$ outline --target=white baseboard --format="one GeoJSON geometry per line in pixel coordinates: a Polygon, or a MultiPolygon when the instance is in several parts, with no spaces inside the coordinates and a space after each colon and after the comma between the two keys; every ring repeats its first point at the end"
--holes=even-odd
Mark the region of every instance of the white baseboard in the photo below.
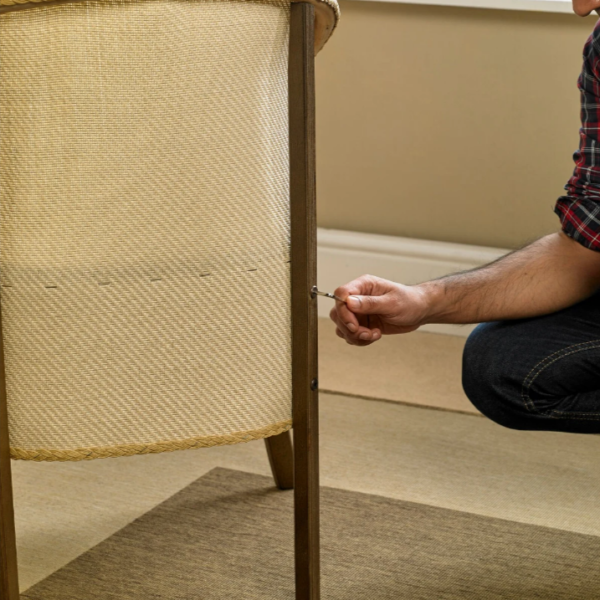
{"type": "MultiPolygon", "coordinates": [[[[486,264],[506,254],[509,250],[503,249],[362,233],[319,228],[317,233],[318,247],[318,289],[331,292],[339,286],[367,273],[405,284],[414,284],[455,272],[472,268],[486,264]]],[[[462,336],[467,336],[476,325],[428,324],[418,330],[462,336]]],[[[319,298],[319,317],[327,317],[332,306],[332,301],[325,298],[319,298]]]]}

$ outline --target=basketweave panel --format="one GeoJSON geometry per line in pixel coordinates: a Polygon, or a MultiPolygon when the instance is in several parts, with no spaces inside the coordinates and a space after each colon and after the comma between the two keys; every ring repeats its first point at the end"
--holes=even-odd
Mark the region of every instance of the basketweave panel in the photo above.
{"type": "Polygon", "coordinates": [[[40,460],[71,460],[248,441],[283,431],[291,427],[291,362],[289,172],[287,82],[289,3],[283,2],[188,0],[93,0],[17,11],[0,16],[0,209],[1,283],[10,434],[13,457],[40,460]]]}

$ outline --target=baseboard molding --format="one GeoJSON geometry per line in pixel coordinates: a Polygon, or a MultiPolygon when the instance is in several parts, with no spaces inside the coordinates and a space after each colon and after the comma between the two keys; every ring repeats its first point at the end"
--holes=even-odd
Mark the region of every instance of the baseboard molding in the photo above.
{"type": "MultiPolygon", "coordinates": [[[[418,283],[459,271],[469,269],[486,264],[506,254],[510,250],[504,249],[362,233],[319,228],[317,233],[318,247],[318,288],[331,292],[337,287],[367,273],[409,285],[418,283]]],[[[476,325],[431,324],[422,327],[419,331],[426,331],[467,337],[476,325]]],[[[319,317],[328,317],[333,302],[325,298],[319,298],[319,317]]]]}

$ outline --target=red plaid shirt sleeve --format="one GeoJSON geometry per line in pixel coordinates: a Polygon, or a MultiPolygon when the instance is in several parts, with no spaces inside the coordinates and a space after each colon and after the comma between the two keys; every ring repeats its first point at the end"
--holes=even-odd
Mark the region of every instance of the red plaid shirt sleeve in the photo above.
{"type": "Polygon", "coordinates": [[[582,71],[578,79],[581,102],[581,121],[579,149],[573,154],[575,168],[572,176],[564,187],[568,194],[557,199],[554,210],[560,219],[563,232],[584,246],[595,251],[600,251],[600,138],[599,134],[600,120],[600,19],[584,45],[582,71]]]}

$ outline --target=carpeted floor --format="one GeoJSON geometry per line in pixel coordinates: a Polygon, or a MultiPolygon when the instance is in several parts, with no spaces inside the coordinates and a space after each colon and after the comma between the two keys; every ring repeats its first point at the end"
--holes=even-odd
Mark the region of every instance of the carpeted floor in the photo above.
{"type": "MultiPolygon", "coordinates": [[[[391,600],[551,598],[555,600],[591,600],[598,597],[600,586],[600,538],[349,491],[325,487],[322,491],[322,583],[324,600],[391,600]]],[[[293,493],[278,491],[269,477],[217,467],[26,592],[22,600],[230,600],[294,600],[293,553],[293,493]]]]}
{"type": "Polygon", "coordinates": [[[320,386],[322,390],[359,397],[369,398],[474,414],[479,414],[464,394],[461,383],[462,363],[462,352],[467,339],[462,337],[417,331],[406,335],[387,336],[367,347],[359,347],[348,345],[336,335],[334,323],[327,319],[319,319],[319,346],[320,386]]]}
{"type": "MultiPolygon", "coordinates": [[[[391,503],[411,503],[485,519],[500,520],[600,538],[600,437],[556,433],[511,431],[496,425],[479,415],[460,412],[468,402],[460,388],[460,368],[463,339],[428,333],[396,337],[392,343],[364,349],[351,348],[334,336],[325,321],[321,340],[320,371],[321,382],[347,395],[321,393],[320,400],[321,483],[325,486],[389,499],[391,503]],[[394,392],[381,403],[376,396],[387,389],[394,392]],[[346,379],[356,381],[356,388],[347,388],[346,379]],[[434,373],[436,366],[444,376],[434,373]]],[[[191,451],[74,463],[13,463],[21,591],[26,591],[121,530],[217,467],[270,477],[270,469],[263,441],[191,451]]],[[[466,559],[475,574],[495,544],[491,541],[488,549],[466,559]]],[[[519,594],[512,597],[525,600],[538,597],[519,594]]],[[[474,582],[465,583],[465,594],[469,593],[474,582]]],[[[582,581],[589,575],[582,571],[582,581]]]]}

